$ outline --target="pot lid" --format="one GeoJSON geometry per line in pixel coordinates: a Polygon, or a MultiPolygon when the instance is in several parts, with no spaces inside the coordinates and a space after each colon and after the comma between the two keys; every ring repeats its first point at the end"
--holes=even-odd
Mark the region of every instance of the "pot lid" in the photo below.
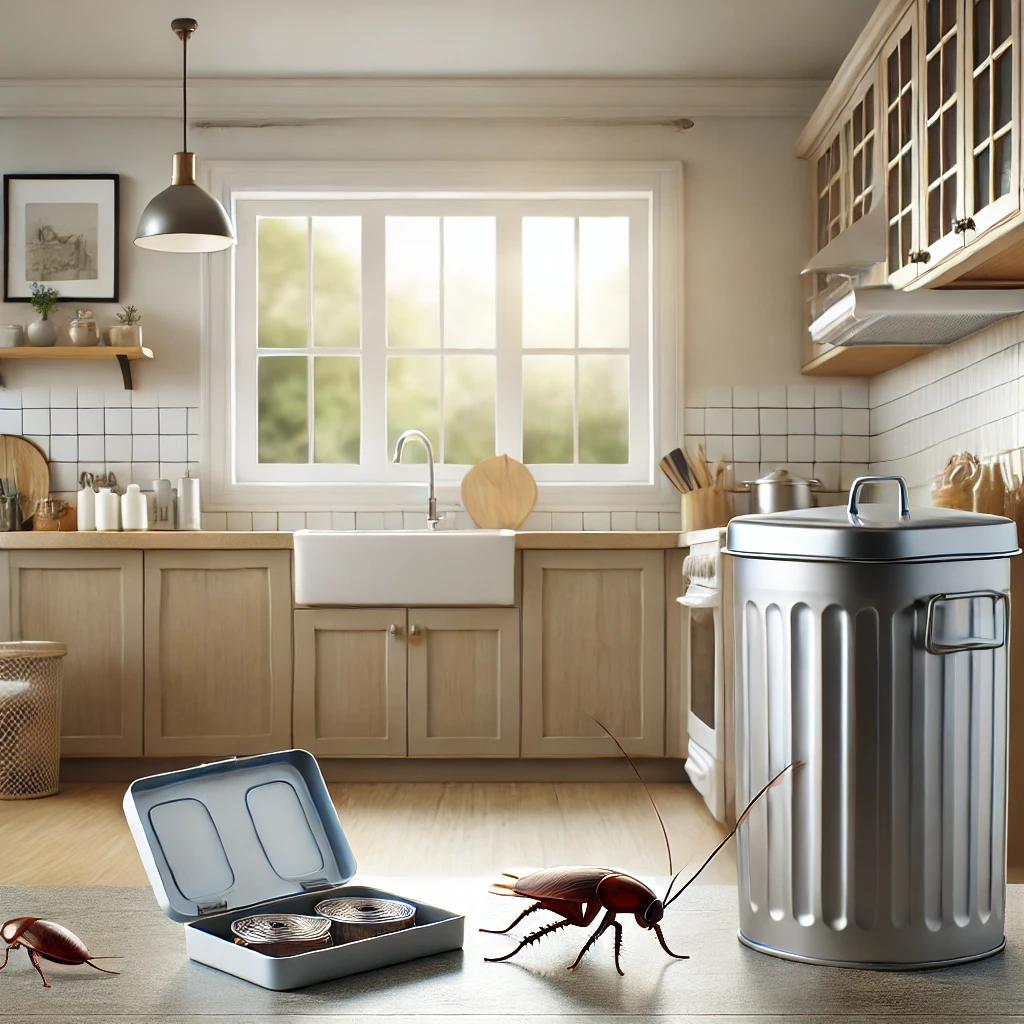
{"type": "Polygon", "coordinates": [[[799,486],[808,485],[812,482],[793,473],[784,468],[778,468],[763,476],[754,481],[754,485],[791,486],[799,486]]]}
{"type": "Polygon", "coordinates": [[[736,556],[839,561],[872,561],[876,562],[982,558],[1019,554],[1015,522],[1000,516],[929,507],[910,509],[905,481],[900,477],[859,477],[851,488],[847,505],[736,517],[728,526],[726,552],[736,556]],[[898,502],[859,505],[859,496],[863,486],[895,481],[899,492],[898,502]]]}
{"type": "Polygon", "coordinates": [[[315,758],[304,750],[292,750],[223,761],[137,780],[129,788],[124,799],[124,811],[151,884],[165,914],[175,921],[189,921],[206,914],[238,909],[275,898],[344,884],[355,874],[356,864],[315,758]]]}

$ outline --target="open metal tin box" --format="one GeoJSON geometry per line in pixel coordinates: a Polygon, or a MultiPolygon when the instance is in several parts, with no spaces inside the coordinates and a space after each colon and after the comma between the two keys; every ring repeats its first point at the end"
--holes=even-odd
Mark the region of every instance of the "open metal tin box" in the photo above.
{"type": "Polygon", "coordinates": [[[292,989],[463,947],[464,916],[373,888],[349,885],[357,866],[314,756],[300,749],[223,761],[133,781],[124,797],[124,811],[153,889],[167,917],[185,923],[186,948],[189,958],[272,990],[292,989]],[[403,899],[417,908],[413,928],[289,956],[274,957],[235,943],[229,926],[235,919],[254,913],[315,913],[314,906],[324,899],[343,895],[403,899]]]}

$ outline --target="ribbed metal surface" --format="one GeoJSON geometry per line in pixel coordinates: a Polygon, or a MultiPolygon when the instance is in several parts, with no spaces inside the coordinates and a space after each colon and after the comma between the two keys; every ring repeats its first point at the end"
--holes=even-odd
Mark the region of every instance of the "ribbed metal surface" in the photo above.
{"type": "MultiPolygon", "coordinates": [[[[802,958],[842,963],[904,966],[970,958],[998,949],[1003,941],[1008,649],[928,655],[922,646],[923,600],[939,592],[1009,588],[1008,561],[906,566],[816,565],[735,559],[737,642],[737,806],[744,806],[758,789],[793,760],[806,760],[790,782],[769,792],[740,832],[738,863],[742,936],[759,947],[802,958]]],[[[1001,604],[979,599],[949,604],[945,635],[995,635],[1001,604]]]]}

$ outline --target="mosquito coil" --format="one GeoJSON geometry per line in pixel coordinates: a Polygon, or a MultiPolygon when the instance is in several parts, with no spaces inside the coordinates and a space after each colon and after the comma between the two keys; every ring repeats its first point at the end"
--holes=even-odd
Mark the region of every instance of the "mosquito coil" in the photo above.
{"type": "Polygon", "coordinates": [[[285,914],[280,915],[264,914],[241,918],[232,922],[231,929],[237,943],[269,956],[280,957],[296,955],[331,945],[331,922],[321,917],[285,914]]]}
{"type": "Polygon", "coordinates": [[[415,919],[415,907],[402,901],[365,897],[347,897],[325,900],[316,905],[315,911],[330,922],[332,938],[335,944],[347,943],[390,933],[412,927],[415,919]]]}

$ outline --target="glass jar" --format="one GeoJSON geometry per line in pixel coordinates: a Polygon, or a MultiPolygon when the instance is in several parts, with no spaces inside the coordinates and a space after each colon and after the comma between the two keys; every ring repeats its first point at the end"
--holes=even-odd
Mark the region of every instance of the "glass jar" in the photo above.
{"type": "Polygon", "coordinates": [[[78,309],[76,318],[72,320],[69,331],[72,345],[78,347],[86,347],[98,345],[100,338],[98,326],[92,311],[85,309],[78,309]]]}

